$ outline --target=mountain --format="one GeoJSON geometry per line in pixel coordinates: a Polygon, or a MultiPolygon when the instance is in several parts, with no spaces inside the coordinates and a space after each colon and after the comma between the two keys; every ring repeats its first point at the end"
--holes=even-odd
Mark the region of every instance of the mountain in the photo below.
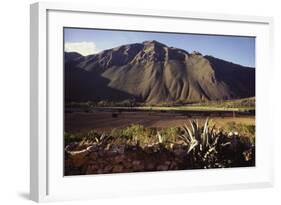
{"type": "Polygon", "coordinates": [[[64,62],[67,63],[69,61],[75,61],[77,59],[82,57],[79,53],[75,52],[65,52],[64,55],[64,62]]]}
{"type": "Polygon", "coordinates": [[[152,103],[171,102],[191,102],[205,100],[221,100],[236,99],[255,96],[255,69],[243,66],[210,56],[204,56],[198,52],[194,52],[190,53],[184,50],[168,46],[156,41],[144,41],[146,42],[124,45],[111,49],[105,50],[97,54],[86,56],[82,56],[77,53],[65,53],[65,97],[66,101],[99,101],[103,100],[116,101],[120,101],[132,98],[140,102],[152,103]]]}

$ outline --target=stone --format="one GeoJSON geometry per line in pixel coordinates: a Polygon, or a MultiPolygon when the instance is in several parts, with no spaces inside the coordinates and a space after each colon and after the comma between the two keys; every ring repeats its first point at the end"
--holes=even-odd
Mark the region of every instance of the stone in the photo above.
{"type": "Polygon", "coordinates": [[[98,158],[98,153],[94,152],[89,154],[89,159],[92,160],[97,160],[98,158]]]}
{"type": "Polygon", "coordinates": [[[183,156],[187,153],[187,149],[186,149],[181,145],[176,145],[178,146],[174,145],[173,153],[177,156],[183,156]]]}
{"type": "Polygon", "coordinates": [[[86,175],[87,174],[92,174],[96,173],[99,168],[99,166],[94,164],[90,165],[87,167],[86,175]]]}
{"type": "Polygon", "coordinates": [[[160,147],[161,147],[159,143],[155,143],[153,146],[153,152],[157,152],[160,151],[160,147]]]}
{"type": "Polygon", "coordinates": [[[73,142],[71,143],[65,147],[65,150],[66,152],[73,151],[76,149],[79,144],[78,142],[73,142]]]}
{"type": "Polygon", "coordinates": [[[151,171],[155,170],[155,164],[153,163],[148,163],[145,165],[145,169],[151,171]]]}
{"type": "Polygon", "coordinates": [[[178,164],[176,162],[172,161],[169,166],[169,169],[173,170],[177,170],[178,168],[178,164]]]}
{"type": "Polygon", "coordinates": [[[100,149],[99,148],[97,144],[94,144],[86,148],[89,152],[96,152],[100,149]]]}
{"type": "Polygon", "coordinates": [[[137,160],[134,160],[132,163],[132,165],[136,166],[141,164],[141,161],[137,160]]]}
{"type": "Polygon", "coordinates": [[[124,145],[117,145],[115,144],[111,146],[110,152],[113,153],[120,154],[124,154],[126,146],[124,145]]]}
{"type": "Polygon", "coordinates": [[[144,167],[145,168],[143,164],[139,164],[141,165],[136,165],[132,167],[133,171],[144,171],[144,167]]]}
{"type": "Polygon", "coordinates": [[[114,163],[118,164],[119,163],[123,162],[125,158],[125,156],[123,155],[116,155],[118,156],[114,157],[114,163]]]}
{"type": "Polygon", "coordinates": [[[127,169],[129,169],[133,166],[131,162],[130,161],[127,161],[123,162],[124,167],[127,169]]]}
{"type": "Polygon", "coordinates": [[[245,161],[249,161],[252,160],[253,156],[252,158],[253,153],[252,155],[252,150],[247,150],[243,152],[244,159],[245,161]]]}
{"type": "Polygon", "coordinates": [[[169,166],[171,163],[171,161],[165,161],[164,164],[169,166]]]}
{"type": "Polygon", "coordinates": [[[103,157],[107,154],[106,153],[103,149],[99,149],[98,151],[98,155],[99,157],[103,157]]]}
{"type": "Polygon", "coordinates": [[[169,166],[164,164],[160,165],[158,165],[156,169],[159,171],[165,171],[169,169],[169,166]]]}
{"type": "Polygon", "coordinates": [[[77,167],[81,167],[88,159],[87,157],[89,153],[85,148],[84,150],[78,151],[68,151],[67,153],[69,154],[69,158],[73,164],[73,166],[77,167]]]}
{"type": "Polygon", "coordinates": [[[107,173],[111,172],[113,167],[111,165],[107,165],[102,169],[107,173]]]}
{"type": "Polygon", "coordinates": [[[104,174],[105,173],[103,169],[99,169],[98,171],[97,169],[97,174],[104,174]]]}
{"type": "Polygon", "coordinates": [[[118,164],[119,165],[115,165],[112,170],[113,173],[119,173],[123,171],[123,166],[118,164]]]}
{"type": "Polygon", "coordinates": [[[138,160],[134,160],[132,163],[132,167],[133,171],[144,171],[144,167],[145,168],[143,163],[142,162],[138,160]]]}
{"type": "Polygon", "coordinates": [[[149,154],[156,152],[155,151],[155,149],[153,145],[148,145],[143,148],[144,152],[148,153],[149,154]]]}

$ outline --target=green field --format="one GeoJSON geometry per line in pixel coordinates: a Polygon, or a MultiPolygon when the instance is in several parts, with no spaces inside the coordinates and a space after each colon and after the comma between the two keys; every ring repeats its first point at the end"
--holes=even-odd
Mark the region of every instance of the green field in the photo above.
{"type": "Polygon", "coordinates": [[[93,102],[90,101],[86,102],[76,102],[66,103],[66,108],[78,108],[83,109],[89,111],[92,109],[104,108],[105,109],[117,109],[128,110],[135,109],[133,110],[160,111],[158,110],[171,111],[175,110],[178,111],[235,111],[240,111],[242,112],[251,110],[255,110],[255,97],[247,98],[235,100],[217,101],[210,101],[187,103],[171,103],[151,104],[147,104],[131,102],[127,100],[120,102],[111,102],[107,101],[93,102]]]}

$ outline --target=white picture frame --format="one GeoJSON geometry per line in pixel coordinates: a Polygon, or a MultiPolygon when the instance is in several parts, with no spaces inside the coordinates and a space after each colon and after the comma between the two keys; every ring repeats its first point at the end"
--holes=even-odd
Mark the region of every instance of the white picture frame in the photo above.
{"type": "Polygon", "coordinates": [[[30,198],[36,202],[57,200],[90,199],[102,197],[127,196],[143,194],[174,193],[194,191],[216,190],[273,186],[273,162],[272,158],[273,138],[273,132],[270,128],[271,114],[262,108],[270,106],[267,89],[270,89],[270,75],[273,40],[273,19],[269,17],[247,16],[191,12],[129,9],[121,8],[98,8],[94,5],[66,3],[44,3],[31,4],[30,23],[30,100],[30,116],[31,120],[30,135],[30,198]],[[256,109],[257,143],[256,168],[242,168],[203,170],[194,170],[165,172],[86,176],[64,177],[62,170],[63,143],[62,120],[62,67],[62,30],[63,26],[110,28],[140,30],[171,31],[196,33],[255,36],[257,40],[256,45],[256,94],[257,102],[256,109]],[[179,25],[194,25],[188,29],[179,25]],[[100,21],[93,21],[94,17],[100,21]]]}

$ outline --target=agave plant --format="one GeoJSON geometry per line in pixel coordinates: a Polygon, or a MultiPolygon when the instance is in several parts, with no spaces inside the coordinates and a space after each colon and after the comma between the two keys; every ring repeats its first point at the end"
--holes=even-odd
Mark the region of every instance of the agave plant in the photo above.
{"type": "Polygon", "coordinates": [[[254,164],[255,152],[255,146],[251,144],[241,141],[241,136],[237,133],[226,133],[222,131],[217,131],[214,126],[209,126],[209,120],[207,119],[202,127],[199,128],[198,121],[190,121],[190,128],[185,124],[182,128],[183,133],[179,137],[184,141],[188,148],[187,152],[190,162],[190,166],[196,168],[230,167],[235,166],[245,166],[254,164]]]}
{"type": "Polygon", "coordinates": [[[159,132],[157,132],[158,143],[161,144],[163,143],[163,138],[159,132]]]}
{"type": "Polygon", "coordinates": [[[194,163],[199,163],[200,165],[209,164],[216,161],[216,157],[218,145],[219,138],[220,134],[216,132],[215,127],[215,126],[210,127],[209,124],[209,119],[207,118],[205,122],[203,127],[199,127],[198,122],[199,121],[190,121],[191,129],[186,124],[182,127],[183,133],[183,134],[179,136],[185,143],[188,147],[187,153],[192,156],[191,157],[194,163]]]}
{"type": "Polygon", "coordinates": [[[185,143],[189,146],[188,153],[192,151],[194,149],[198,149],[201,151],[208,149],[209,149],[217,144],[218,137],[216,134],[215,130],[215,126],[213,126],[210,130],[209,125],[209,120],[207,119],[204,124],[203,128],[198,126],[198,120],[196,121],[190,121],[191,129],[185,124],[182,128],[184,132],[183,134],[179,136],[185,143]]]}

